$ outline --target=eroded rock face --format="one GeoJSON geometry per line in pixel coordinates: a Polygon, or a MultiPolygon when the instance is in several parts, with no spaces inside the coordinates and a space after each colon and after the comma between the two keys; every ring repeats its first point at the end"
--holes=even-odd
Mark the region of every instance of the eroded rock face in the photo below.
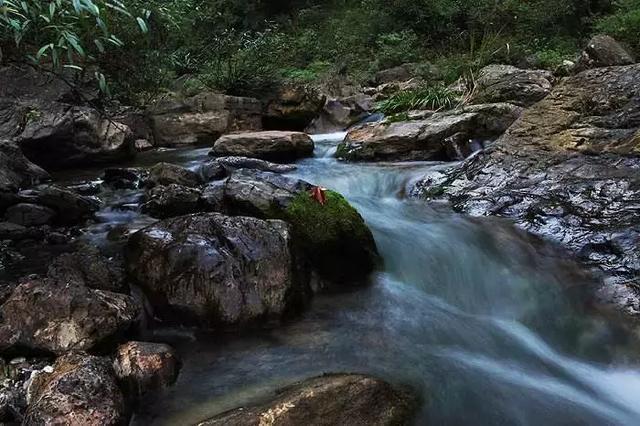
{"type": "Polygon", "coordinates": [[[506,103],[474,105],[459,110],[437,113],[424,120],[390,123],[377,123],[367,124],[352,130],[348,133],[344,142],[339,145],[336,156],[351,161],[399,161],[422,160],[448,160],[446,139],[458,133],[465,133],[470,138],[489,138],[502,134],[521,114],[522,108],[506,103]]]}
{"type": "Polygon", "coordinates": [[[359,122],[371,114],[375,107],[373,98],[367,95],[359,94],[344,98],[336,99],[327,99],[323,108],[319,115],[305,131],[311,134],[319,134],[345,130],[352,125],[359,122]]]}
{"type": "Polygon", "coordinates": [[[58,285],[48,280],[32,280],[21,284],[13,290],[12,294],[0,307],[0,314],[2,318],[0,325],[0,335],[9,336],[3,343],[10,343],[5,349],[12,347],[62,354],[71,351],[89,350],[107,339],[125,333],[139,318],[139,309],[134,300],[129,296],[122,294],[88,288],[81,284],[73,283],[58,285]]]}
{"type": "Polygon", "coordinates": [[[310,87],[293,85],[289,85],[281,88],[271,99],[266,102],[263,112],[263,122],[264,128],[268,130],[279,129],[302,131],[318,116],[325,102],[325,97],[316,90],[310,87]]]}
{"type": "Polygon", "coordinates": [[[418,185],[417,193],[428,198],[445,197],[451,201],[455,209],[475,215],[496,215],[510,218],[523,228],[557,242],[569,248],[587,263],[598,267],[611,277],[599,292],[602,301],[629,315],[640,317],[640,296],[637,290],[637,277],[640,271],[640,218],[637,201],[640,197],[640,161],[637,157],[640,147],[640,64],[631,66],[593,69],[566,79],[553,90],[552,94],[526,111],[522,116],[486,153],[444,173],[431,174],[418,185]]]}
{"type": "Polygon", "coordinates": [[[234,171],[240,169],[249,169],[273,172],[274,173],[286,173],[294,171],[297,167],[295,165],[274,163],[267,161],[253,158],[234,156],[216,158],[205,164],[200,168],[200,174],[206,182],[214,179],[218,179],[230,174],[234,171]]]}
{"type": "Polygon", "coordinates": [[[173,348],[165,344],[132,341],[118,347],[114,362],[114,368],[116,375],[136,397],[140,397],[149,392],[159,390],[171,386],[175,381],[179,372],[180,362],[173,348]]]}
{"type": "Polygon", "coordinates": [[[174,146],[212,143],[224,133],[235,131],[261,130],[261,103],[257,99],[236,97],[212,93],[202,93],[193,97],[182,100],[168,98],[160,101],[151,109],[150,113],[156,146],[174,146]]]}
{"type": "Polygon", "coordinates": [[[292,161],[297,159],[312,156],[315,144],[307,134],[299,132],[279,131],[268,131],[266,132],[256,132],[232,134],[223,136],[216,141],[210,155],[221,156],[240,156],[280,162],[292,161]]]}
{"type": "Polygon", "coordinates": [[[589,41],[578,62],[577,69],[582,70],[592,68],[628,65],[633,64],[635,61],[632,55],[621,45],[617,41],[611,37],[606,35],[596,35],[589,41]]]}
{"type": "Polygon", "coordinates": [[[222,414],[200,424],[209,426],[222,425],[250,425],[265,424],[283,426],[310,425],[356,425],[360,426],[380,425],[410,425],[417,402],[417,398],[406,391],[396,389],[384,381],[368,376],[353,374],[335,374],[322,376],[292,385],[279,391],[272,400],[262,405],[239,408],[222,414]]]}
{"type": "Polygon", "coordinates": [[[488,103],[505,102],[521,106],[530,106],[547,96],[551,91],[554,78],[551,72],[543,70],[525,70],[507,65],[491,65],[484,68],[479,72],[472,101],[474,103],[488,103]]]}
{"type": "Polygon", "coordinates": [[[85,107],[54,103],[47,103],[32,107],[25,118],[26,122],[16,140],[27,158],[40,166],[50,169],[57,169],[77,165],[119,161],[134,157],[136,152],[133,135],[128,127],[100,115],[97,110],[85,107]]]}
{"type": "Polygon", "coordinates": [[[291,250],[291,238],[289,226],[281,221],[267,221],[246,217],[228,217],[213,212],[169,219],[143,229],[132,236],[127,245],[127,263],[129,273],[145,291],[158,315],[182,323],[193,323],[210,327],[224,327],[249,325],[259,320],[279,319],[288,312],[295,309],[306,292],[306,283],[298,273],[298,264],[291,250]]]}
{"type": "Polygon", "coordinates": [[[30,401],[23,424],[28,425],[47,425],[52,424],[82,426],[123,425],[127,423],[128,419],[124,398],[117,384],[111,364],[107,359],[80,353],[73,353],[58,358],[53,367],[53,372],[49,374],[42,374],[32,386],[30,401]]]}
{"type": "Polygon", "coordinates": [[[16,143],[6,140],[0,140],[0,192],[14,192],[19,190],[50,179],[47,172],[29,161],[24,155],[16,143]]]}

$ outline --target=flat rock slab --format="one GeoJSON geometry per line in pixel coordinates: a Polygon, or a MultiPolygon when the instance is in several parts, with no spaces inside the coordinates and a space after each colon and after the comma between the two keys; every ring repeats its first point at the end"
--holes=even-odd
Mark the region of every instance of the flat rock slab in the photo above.
{"type": "Polygon", "coordinates": [[[313,155],[314,145],[313,141],[309,135],[300,132],[278,131],[266,131],[264,132],[254,132],[231,134],[223,136],[216,141],[211,154],[217,156],[241,156],[279,162],[286,162],[313,155]]]}
{"type": "Polygon", "coordinates": [[[360,426],[409,425],[416,405],[416,398],[408,392],[394,388],[389,384],[373,377],[355,374],[333,374],[310,379],[280,390],[272,400],[262,405],[235,409],[199,424],[203,426],[231,425],[240,426],[259,425],[288,426],[345,425],[360,426]]]}

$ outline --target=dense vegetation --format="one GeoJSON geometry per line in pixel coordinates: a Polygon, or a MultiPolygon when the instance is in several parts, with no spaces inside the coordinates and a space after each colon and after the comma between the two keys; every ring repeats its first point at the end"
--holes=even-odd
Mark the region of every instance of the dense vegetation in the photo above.
{"type": "Polygon", "coordinates": [[[5,60],[26,60],[46,66],[83,68],[104,83],[104,75],[115,93],[130,100],[143,101],[160,90],[180,88],[188,91],[211,87],[235,94],[260,95],[286,79],[330,85],[334,79],[366,83],[377,70],[409,62],[433,64],[444,81],[451,81],[490,62],[523,63],[552,68],[573,55],[593,31],[610,33],[636,50],[640,49],[640,0],[282,0],[131,0],[124,2],[113,0],[0,0],[0,44],[5,60]]]}

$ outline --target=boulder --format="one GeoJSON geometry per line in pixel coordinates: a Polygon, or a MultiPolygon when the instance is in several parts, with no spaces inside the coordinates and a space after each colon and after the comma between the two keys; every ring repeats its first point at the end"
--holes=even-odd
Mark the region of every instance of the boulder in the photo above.
{"type": "Polygon", "coordinates": [[[175,184],[164,186],[157,186],[148,191],[145,197],[146,201],[141,207],[142,212],[151,216],[159,218],[165,218],[178,216],[198,212],[201,208],[200,201],[201,189],[191,188],[175,184]]]}
{"type": "Polygon", "coordinates": [[[107,359],[82,353],[73,353],[58,358],[54,364],[52,373],[40,375],[32,385],[30,401],[23,423],[27,425],[65,425],[82,426],[123,425],[128,423],[128,415],[124,398],[117,384],[112,367],[107,359]]]}
{"type": "Polygon", "coordinates": [[[0,140],[0,192],[14,192],[19,190],[50,179],[48,173],[28,160],[23,154],[19,147],[13,142],[6,140],[0,140]]]}
{"type": "Polygon", "coordinates": [[[204,426],[227,425],[245,426],[263,424],[283,426],[305,425],[309,426],[322,425],[348,425],[359,426],[406,425],[411,424],[414,412],[417,407],[417,398],[408,391],[395,388],[389,384],[377,378],[355,374],[330,374],[300,382],[280,390],[264,404],[239,408],[224,413],[199,424],[204,426]]]}
{"type": "Polygon", "coordinates": [[[89,350],[109,339],[117,337],[130,329],[138,321],[139,309],[132,297],[117,293],[92,289],[77,283],[69,283],[65,285],[58,285],[48,280],[30,280],[19,285],[0,308],[0,329],[9,337],[10,347],[61,354],[71,351],[89,350]]]}
{"type": "Polygon", "coordinates": [[[307,290],[307,284],[299,274],[297,262],[291,250],[290,226],[281,221],[267,221],[246,217],[229,217],[214,213],[206,213],[165,220],[143,229],[131,236],[127,245],[127,264],[129,274],[146,293],[157,315],[164,319],[216,328],[239,327],[257,324],[266,320],[277,320],[298,307],[307,290]]]}
{"type": "Polygon", "coordinates": [[[484,153],[435,176],[430,176],[417,184],[416,193],[423,197],[449,199],[456,210],[475,215],[494,215],[509,218],[526,230],[563,245],[590,265],[601,269],[608,277],[597,291],[596,301],[635,318],[640,318],[640,299],[637,288],[640,271],[640,225],[636,200],[640,198],[640,159],[640,65],[591,69],[563,80],[549,96],[530,108],[484,153]]]}
{"type": "Polygon", "coordinates": [[[267,131],[263,132],[256,132],[232,134],[223,136],[216,141],[210,155],[221,156],[241,156],[281,162],[286,162],[295,160],[301,158],[312,156],[314,148],[313,140],[306,133],[286,131],[267,131]]]}
{"type": "Polygon", "coordinates": [[[97,248],[87,245],[82,245],[78,251],[71,253],[66,253],[59,256],[52,262],[48,269],[47,276],[50,281],[62,287],[72,283],[82,285],[92,289],[102,290],[116,292],[126,292],[128,288],[125,277],[123,266],[118,262],[112,258],[108,258],[102,255],[97,248]]]}
{"type": "Polygon", "coordinates": [[[19,203],[8,208],[5,213],[5,220],[23,226],[37,226],[51,223],[56,214],[56,213],[53,209],[37,204],[23,203],[19,203]]]}
{"type": "Polygon", "coordinates": [[[359,122],[370,115],[375,108],[375,105],[372,97],[364,94],[360,94],[339,99],[327,99],[323,108],[319,115],[305,131],[311,134],[320,134],[346,130],[350,126],[359,122]]]}
{"type": "Polygon", "coordinates": [[[413,63],[408,63],[402,65],[382,70],[376,73],[374,81],[376,85],[380,85],[388,83],[400,82],[404,82],[416,77],[418,69],[418,65],[413,63]]]}
{"type": "Polygon", "coordinates": [[[145,394],[171,386],[175,381],[178,375],[180,367],[180,362],[173,348],[165,344],[131,341],[118,347],[113,365],[117,377],[135,397],[141,397],[145,394]]]}
{"type": "Polygon", "coordinates": [[[139,189],[145,186],[149,180],[149,171],[142,168],[108,168],[104,170],[103,179],[104,184],[115,189],[139,189]]]}
{"type": "Polygon", "coordinates": [[[149,181],[155,185],[168,185],[175,184],[190,187],[195,187],[201,184],[202,182],[198,174],[190,170],[180,166],[168,163],[158,163],[149,170],[149,181]]]}
{"type": "Polygon", "coordinates": [[[0,424],[7,425],[19,424],[23,418],[27,407],[28,389],[34,378],[52,369],[50,360],[46,358],[32,358],[18,357],[6,362],[0,357],[0,424]]]}
{"type": "Polygon", "coordinates": [[[61,77],[53,73],[35,67],[23,65],[11,65],[0,68],[0,98],[17,99],[46,103],[57,102],[63,102],[76,104],[93,100],[97,97],[99,91],[94,81],[84,81],[77,71],[69,68],[64,69],[61,77]],[[68,81],[73,81],[79,84],[69,85],[68,81]]]}
{"type": "Polygon", "coordinates": [[[18,196],[21,202],[40,205],[49,208],[57,212],[53,222],[61,224],[74,224],[84,219],[90,218],[100,207],[100,202],[96,198],[80,195],[70,190],[54,185],[47,185],[19,192],[18,196]]]}
{"type": "Polygon", "coordinates": [[[209,92],[205,92],[190,98],[183,99],[167,98],[161,100],[149,110],[156,146],[175,146],[191,144],[211,144],[223,134],[234,131],[252,131],[261,130],[261,102],[252,98],[233,97],[209,92]]]}
{"type": "Polygon", "coordinates": [[[606,35],[595,35],[589,42],[579,59],[576,69],[580,71],[592,68],[628,65],[635,63],[633,56],[621,45],[617,41],[611,37],[606,35]]]}
{"type": "Polygon", "coordinates": [[[218,157],[200,166],[198,170],[199,177],[206,182],[217,179],[220,179],[230,174],[234,171],[240,169],[250,169],[273,172],[274,173],[290,173],[298,168],[294,165],[273,163],[268,161],[253,158],[234,156],[218,157]]]}
{"type": "Polygon", "coordinates": [[[310,125],[312,121],[316,118],[322,109],[325,102],[325,96],[315,89],[310,87],[295,85],[285,85],[266,102],[263,111],[263,125],[266,130],[289,130],[302,131],[310,125]]]}
{"type": "Polygon", "coordinates": [[[99,163],[120,161],[132,158],[135,154],[134,138],[129,128],[125,125],[111,120],[92,108],[55,103],[35,105],[30,111],[23,129],[16,139],[25,155],[29,159],[40,166],[50,169],[60,169],[66,167],[99,163]]]}
{"type": "Polygon", "coordinates": [[[369,123],[355,128],[348,133],[344,142],[339,145],[336,154],[340,158],[352,161],[402,161],[425,160],[449,160],[446,139],[458,133],[465,133],[471,138],[491,139],[503,133],[521,114],[523,108],[505,103],[473,105],[457,110],[436,113],[424,120],[388,123],[369,123]]]}
{"type": "Polygon", "coordinates": [[[472,104],[505,102],[525,107],[532,105],[547,96],[551,91],[554,78],[551,72],[543,70],[535,70],[521,69],[508,65],[489,65],[481,70],[478,75],[474,92],[471,99],[472,104]]]}
{"type": "Polygon", "coordinates": [[[362,283],[374,269],[378,260],[376,246],[371,233],[360,214],[340,195],[332,191],[325,191],[326,201],[324,205],[313,199],[310,192],[314,187],[305,181],[272,173],[252,170],[239,170],[228,178],[224,187],[224,205],[226,210],[233,214],[248,215],[269,219],[282,219],[291,224],[294,238],[298,248],[311,268],[324,281],[337,284],[353,285],[362,283]]]}

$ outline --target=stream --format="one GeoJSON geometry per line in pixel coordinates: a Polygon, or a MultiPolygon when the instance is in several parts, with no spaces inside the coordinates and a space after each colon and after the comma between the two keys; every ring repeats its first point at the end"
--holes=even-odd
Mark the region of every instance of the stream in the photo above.
{"type": "MultiPolygon", "coordinates": [[[[331,156],[344,134],[316,135],[316,157],[299,162],[293,175],[342,193],[359,210],[372,230],[385,264],[371,279],[370,286],[343,293],[316,296],[310,308],[300,317],[276,329],[259,331],[245,335],[194,335],[188,330],[165,330],[154,337],[171,342],[182,356],[183,368],[176,385],[144,402],[134,417],[133,424],[183,425],[197,423],[222,411],[261,400],[268,393],[291,382],[327,372],[357,372],[374,374],[395,384],[411,386],[422,394],[422,406],[415,424],[543,425],[640,425],[640,370],[631,354],[638,351],[628,334],[586,309],[581,301],[593,278],[559,249],[523,233],[504,220],[470,218],[454,213],[447,205],[429,204],[406,197],[407,187],[429,169],[447,166],[435,163],[353,164],[339,162],[331,156]]],[[[139,202],[139,191],[118,191],[108,195],[108,206],[99,213],[102,223],[91,228],[87,238],[102,243],[107,232],[119,223],[138,229],[151,220],[125,207],[139,202]]],[[[208,149],[185,149],[142,154],[136,165],[152,164],[161,160],[192,167],[205,160],[208,149]]]]}

